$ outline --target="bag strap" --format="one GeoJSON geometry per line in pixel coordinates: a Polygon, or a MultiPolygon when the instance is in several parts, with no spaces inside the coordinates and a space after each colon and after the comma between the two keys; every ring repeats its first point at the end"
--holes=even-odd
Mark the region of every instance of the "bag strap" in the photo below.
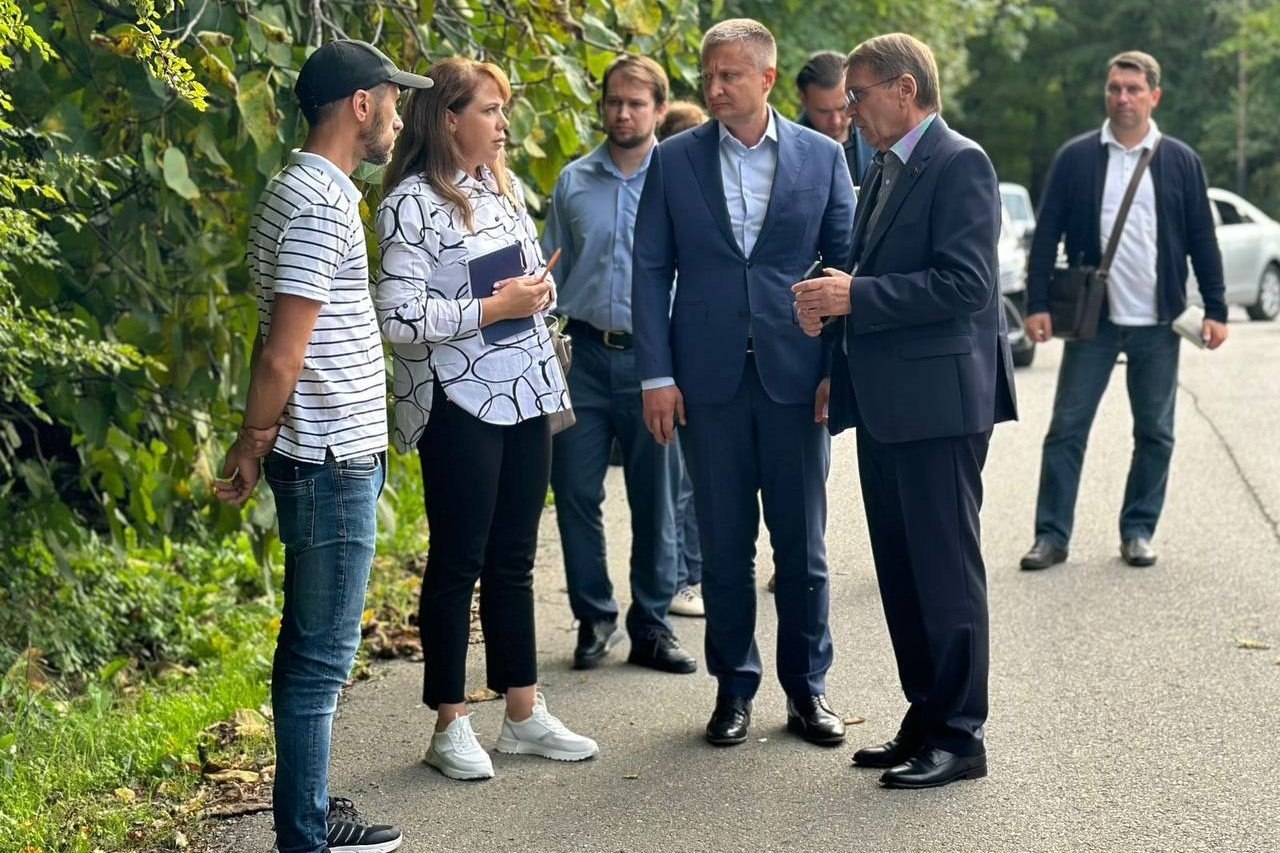
{"type": "Polygon", "coordinates": [[[1126,190],[1103,256],[1095,274],[1105,279],[1109,273],[1109,268],[1114,258],[1126,220],[1143,175],[1153,159],[1162,137],[1157,137],[1152,146],[1144,151],[1140,158],[1126,190]]]}

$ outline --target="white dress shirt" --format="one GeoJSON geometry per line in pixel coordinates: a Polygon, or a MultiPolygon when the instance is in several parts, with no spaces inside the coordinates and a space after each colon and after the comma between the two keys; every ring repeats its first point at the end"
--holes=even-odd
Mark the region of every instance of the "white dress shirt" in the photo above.
{"type": "Polygon", "coordinates": [[[394,356],[395,440],[400,450],[414,449],[429,418],[436,379],[452,402],[484,422],[507,426],[569,407],[565,382],[542,315],[536,315],[533,328],[489,345],[479,332],[483,313],[479,299],[472,296],[468,260],[518,242],[527,276],[541,272],[543,261],[534,225],[524,208],[500,193],[493,175],[485,169],[480,180],[459,171],[456,179],[472,205],[474,230],[467,230],[462,214],[420,175],[412,175],[393,188],[378,208],[376,222],[382,260],[374,302],[383,335],[391,342],[394,356]]]}
{"type": "MultiPolygon", "coordinates": [[[[1110,268],[1107,287],[1110,322],[1123,326],[1151,326],[1157,324],[1157,204],[1151,171],[1149,167],[1141,178],[1110,268]]],[[[1162,136],[1155,121],[1151,119],[1148,133],[1138,145],[1127,149],[1114,137],[1108,120],[1102,127],[1101,140],[1108,150],[1108,161],[1100,214],[1101,250],[1105,251],[1123,199],[1139,159],[1162,136]]]]}
{"type": "Polygon", "coordinates": [[[722,123],[719,127],[719,159],[726,204],[732,232],[744,256],[749,257],[763,225],[769,202],[778,159],[778,137],[773,111],[769,109],[765,133],[755,146],[749,147],[733,136],[722,123]]]}

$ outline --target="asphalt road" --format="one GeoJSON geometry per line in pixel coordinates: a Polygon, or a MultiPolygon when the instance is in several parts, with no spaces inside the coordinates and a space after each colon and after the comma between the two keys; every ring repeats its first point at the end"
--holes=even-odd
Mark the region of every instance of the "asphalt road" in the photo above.
{"type": "MultiPolygon", "coordinates": [[[[836,708],[866,721],[851,727],[846,747],[816,748],[785,733],[784,696],[770,675],[775,621],[763,581],[771,567],[766,540],[760,543],[759,635],[768,673],[755,707],[752,740],[734,749],[712,749],[700,737],[716,691],[708,675],[666,676],[626,665],[624,643],[601,669],[581,675],[568,667],[574,640],[552,510],[544,516],[537,585],[541,676],[552,712],[602,744],[599,759],[575,765],[495,754],[496,779],[473,784],[447,780],[420,762],[433,717],[420,703],[419,667],[395,663],[349,692],[335,725],[333,792],[353,797],[367,813],[405,828],[405,851],[784,851],[1162,851],[1280,852],[1280,338],[1280,323],[1250,323],[1240,318],[1226,347],[1212,354],[1184,346],[1172,482],[1156,544],[1161,558],[1154,569],[1130,569],[1118,559],[1117,517],[1131,445],[1123,366],[1118,366],[1091,438],[1070,562],[1043,573],[1020,573],[1016,561],[1029,544],[1040,446],[1047,424],[1061,346],[1042,347],[1034,366],[1017,373],[1022,421],[998,427],[987,465],[984,528],[992,623],[991,716],[987,731],[990,777],[923,792],[881,790],[875,772],[851,767],[851,749],[890,737],[904,709],[874,579],[857,481],[852,437],[834,442],[829,539],[836,662],[827,682],[836,708]],[[1271,644],[1267,651],[1240,648],[1241,639],[1271,644]]],[[[620,476],[613,469],[607,506],[611,570],[625,597],[627,521],[620,476]]],[[[218,827],[218,843],[227,851],[271,849],[269,814],[218,827]]],[[[501,704],[476,705],[474,727],[489,748],[501,725],[501,704]]],[[[676,619],[680,639],[701,653],[702,620],[676,619]]],[[[473,648],[470,684],[482,685],[482,654],[473,648]]]]}

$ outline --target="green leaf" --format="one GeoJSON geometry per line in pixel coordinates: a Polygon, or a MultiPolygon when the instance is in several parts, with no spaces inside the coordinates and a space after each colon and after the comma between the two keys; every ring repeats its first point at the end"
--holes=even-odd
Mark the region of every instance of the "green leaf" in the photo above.
{"type": "Polygon", "coordinates": [[[586,38],[591,42],[600,46],[605,46],[616,49],[622,49],[623,42],[620,36],[609,28],[596,16],[588,13],[583,15],[581,19],[586,38]]]}
{"type": "Polygon", "coordinates": [[[656,34],[662,22],[662,12],[660,7],[649,0],[615,0],[615,8],[619,28],[631,31],[638,35],[647,36],[656,34]]]}
{"type": "Polygon", "coordinates": [[[244,126],[260,152],[265,152],[274,148],[278,141],[277,131],[282,117],[276,108],[274,94],[267,75],[258,71],[252,71],[240,79],[236,100],[244,126]]]}
{"type": "Polygon", "coordinates": [[[170,147],[165,150],[163,157],[163,173],[166,184],[179,195],[188,200],[193,200],[200,197],[200,190],[190,177],[186,157],[177,147],[170,147]]]}

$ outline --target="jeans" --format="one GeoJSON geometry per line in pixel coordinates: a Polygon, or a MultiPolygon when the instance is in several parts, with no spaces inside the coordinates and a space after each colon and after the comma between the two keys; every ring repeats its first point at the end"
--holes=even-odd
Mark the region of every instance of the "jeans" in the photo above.
{"type": "Polygon", "coordinates": [[[341,688],[347,680],[360,640],[360,623],[376,541],[376,507],[385,479],[385,457],[372,455],[320,464],[304,463],[274,452],[266,459],[265,477],[275,497],[280,537],[285,547],[284,605],[272,670],[272,697],[277,756],[273,806],[279,853],[322,853],[325,849],[329,764],[332,721],[341,688]]]}
{"type": "Polygon", "coordinates": [[[583,623],[615,622],[620,612],[608,574],[602,513],[604,482],[612,440],[617,437],[623,454],[623,472],[631,523],[630,582],[632,602],[625,621],[630,637],[643,640],[655,632],[672,633],[673,629],[666,616],[675,592],[678,559],[674,509],[679,458],[675,452],[654,442],[643,423],[643,404],[633,349],[611,349],[599,340],[579,335],[574,341],[574,363],[567,382],[578,422],[554,438],[551,479],[556,502],[556,516],[564,553],[566,578],[572,614],[583,623]]]}
{"type": "Polygon", "coordinates": [[[1133,422],[1134,448],[1119,523],[1120,539],[1153,537],[1164,502],[1174,441],[1173,429],[1180,339],[1167,324],[1144,327],[1117,326],[1104,317],[1094,340],[1066,342],[1059,374],[1051,424],[1044,441],[1042,465],[1035,520],[1035,537],[1067,549],[1072,533],[1079,482],[1089,431],[1119,354],[1126,354],[1126,381],[1133,422]]]}
{"type": "Polygon", "coordinates": [[[693,498],[693,488],[691,479],[677,441],[675,448],[680,456],[680,474],[675,509],[675,518],[678,561],[676,590],[699,585],[702,578],[702,560],[696,513],[693,498]]]}

